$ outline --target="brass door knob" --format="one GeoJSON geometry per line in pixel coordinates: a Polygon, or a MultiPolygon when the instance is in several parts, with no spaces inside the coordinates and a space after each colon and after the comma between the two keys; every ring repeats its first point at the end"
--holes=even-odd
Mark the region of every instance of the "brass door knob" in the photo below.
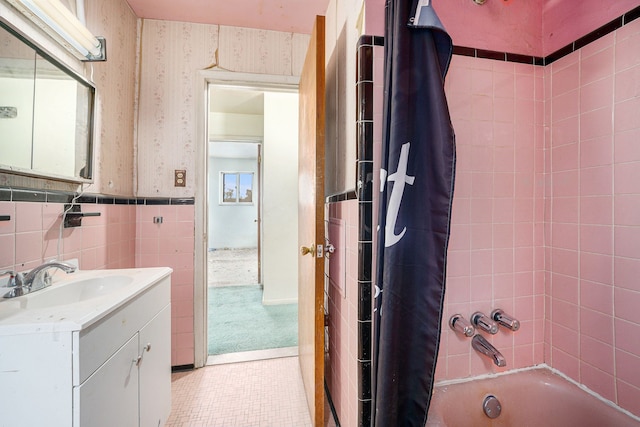
{"type": "Polygon", "coordinates": [[[308,247],[304,246],[301,246],[300,251],[301,255],[304,255],[302,256],[309,254],[313,255],[314,254],[314,250],[313,246],[308,247]]]}

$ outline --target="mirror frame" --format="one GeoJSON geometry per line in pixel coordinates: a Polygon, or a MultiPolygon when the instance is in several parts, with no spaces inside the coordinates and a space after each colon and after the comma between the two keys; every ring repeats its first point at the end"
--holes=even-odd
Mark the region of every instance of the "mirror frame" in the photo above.
{"type": "Polygon", "coordinates": [[[12,175],[26,176],[58,181],[78,183],[93,183],[94,159],[94,143],[95,121],[96,99],[96,88],[94,84],[83,76],[56,58],[19,30],[3,17],[0,17],[0,27],[13,35],[35,51],[34,64],[35,66],[38,56],[47,61],[88,89],[89,93],[88,108],[88,119],[87,126],[88,128],[86,144],[86,157],[87,163],[85,176],[69,176],[43,172],[27,168],[4,165],[0,165],[0,173],[4,173],[12,175]]]}

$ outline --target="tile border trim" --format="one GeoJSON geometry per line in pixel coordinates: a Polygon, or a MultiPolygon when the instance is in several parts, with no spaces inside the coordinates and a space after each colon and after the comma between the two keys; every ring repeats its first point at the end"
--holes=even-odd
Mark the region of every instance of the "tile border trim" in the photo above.
{"type": "Polygon", "coordinates": [[[530,56],[506,52],[501,52],[461,46],[453,46],[453,55],[466,56],[510,62],[522,63],[540,66],[544,66],[548,65],[617,30],[640,17],[640,5],[629,11],[614,19],[563,47],[550,54],[545,57],[530,56]]]}
{"type": "MultiPolygon", "coordinates": [[[[0,187],[0,201],[15,202],[26,202],[71,203],[77,193],[51,190],[35,190],[20,188],[0,187]]],[[[79,196],[75,203],[114,205],[195,205],[195,198],[142,198],[134,198],[93,194],[79,196]]]]}
{"type": "MultiPolygon", "coordinates": [[[[550,54],[544,57],[533,56],[506,52],[502,52],[463,46],[453,45],[453,55],[465,56],[509,62],[520,63],[541,66],[545,66],[550,64],[617,30],[640,17],[640,5],[574,41],[550,54]]],[[[358,41],[357,46],[366,45],[375,45],[380,46],[384,45],[384,37],[363,35],[358,41]]]]}

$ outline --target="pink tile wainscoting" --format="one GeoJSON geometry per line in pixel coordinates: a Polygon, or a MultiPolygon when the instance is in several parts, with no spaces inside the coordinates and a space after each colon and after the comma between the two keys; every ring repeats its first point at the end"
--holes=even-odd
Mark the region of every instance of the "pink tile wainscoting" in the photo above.
{"type": "Polygon", "coordinates": [[[328,221],[336,225],[339,231],[347,236],[343,246],[338,246],[332,257],[339,257],[345,261],[331,264],[328,278],[327,295],[329,319],[329,362],[326,367],[327,381],[336,410],[342,425],[358,425],[358,329],[358,223],[358,200],[350,200],[343,202],[330,204],[326,210],[328,221]],[[344,280],[346,286],[342,289],[340,281],[344,280]]]}
{"type": "Polygon", "coordinates": [[[159,206],[145,205],[136,207],[136,267],[146,267],[167,266],[173,268],[171,301],[172,305],[172,366],[190,365],[194,363],[194,205],[165,205],[159,206]],[[162,217],[162,223],[156,225],[153,221],[154,217],[162,217]]]}
{"type": "Polygon", "coordinates": [[[0,202],[0,214],[11,215],[11,220],[7,222],[0,222],[0,240],[5,242],[0,253],[0,269],[13,269],[19,271],[29,270],[47,260],[55,258],[67,259],[78,258],[81,269],[135,268],[135,247],[136,217],[135,206],[121,205],[81,204],[82,212],[100,213],[100,216],[84,217],[81,227],[60,229],[61,217],[65,206],[61,203],[13,202],[0,202]]]}
{"type": "Polygon", "coordinates": [[[64,205],[60,203],[14,202],[0,202],[0,215],[10,215],[11,220],[0,222],[0,270],[26,271],[52,258],[69,259],[78,258],[81,270],[166,266],[173,268],[172,283],[172,366],[194,364],[193,322],[194,248],[194,205],[127,205],[81,204],[82,212],[99,212],[100,216],[83,218],[82,227],[62,229],[62,238],[59,242],[61,216],[64,205]],[[162,224],[153,224],[153,216],[163,217],[162,224]]]}

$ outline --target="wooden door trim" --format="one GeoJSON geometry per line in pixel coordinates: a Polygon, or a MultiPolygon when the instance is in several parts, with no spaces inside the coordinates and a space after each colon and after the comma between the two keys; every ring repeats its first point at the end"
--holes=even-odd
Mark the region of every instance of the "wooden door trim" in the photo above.
{"type": "MultiPolygon", "coordinates": [[[[300,208],[298,240],[301,246],[313,246],[314,250],[325,243],[324,207],[325,119],[325,39],[324,17],[318,16],[315,23],[300,79],[300,140],[299,144],[300,174],[299,200],[300,208]]],[[[318,427],[324,424],[324,276],[324,256],[317,257],[317,251],[300,257],[299,276],[299,360],[307,400],[313,425],[318,427]],[[313,262],[308,258],[313,255],[313,262]]]]}

